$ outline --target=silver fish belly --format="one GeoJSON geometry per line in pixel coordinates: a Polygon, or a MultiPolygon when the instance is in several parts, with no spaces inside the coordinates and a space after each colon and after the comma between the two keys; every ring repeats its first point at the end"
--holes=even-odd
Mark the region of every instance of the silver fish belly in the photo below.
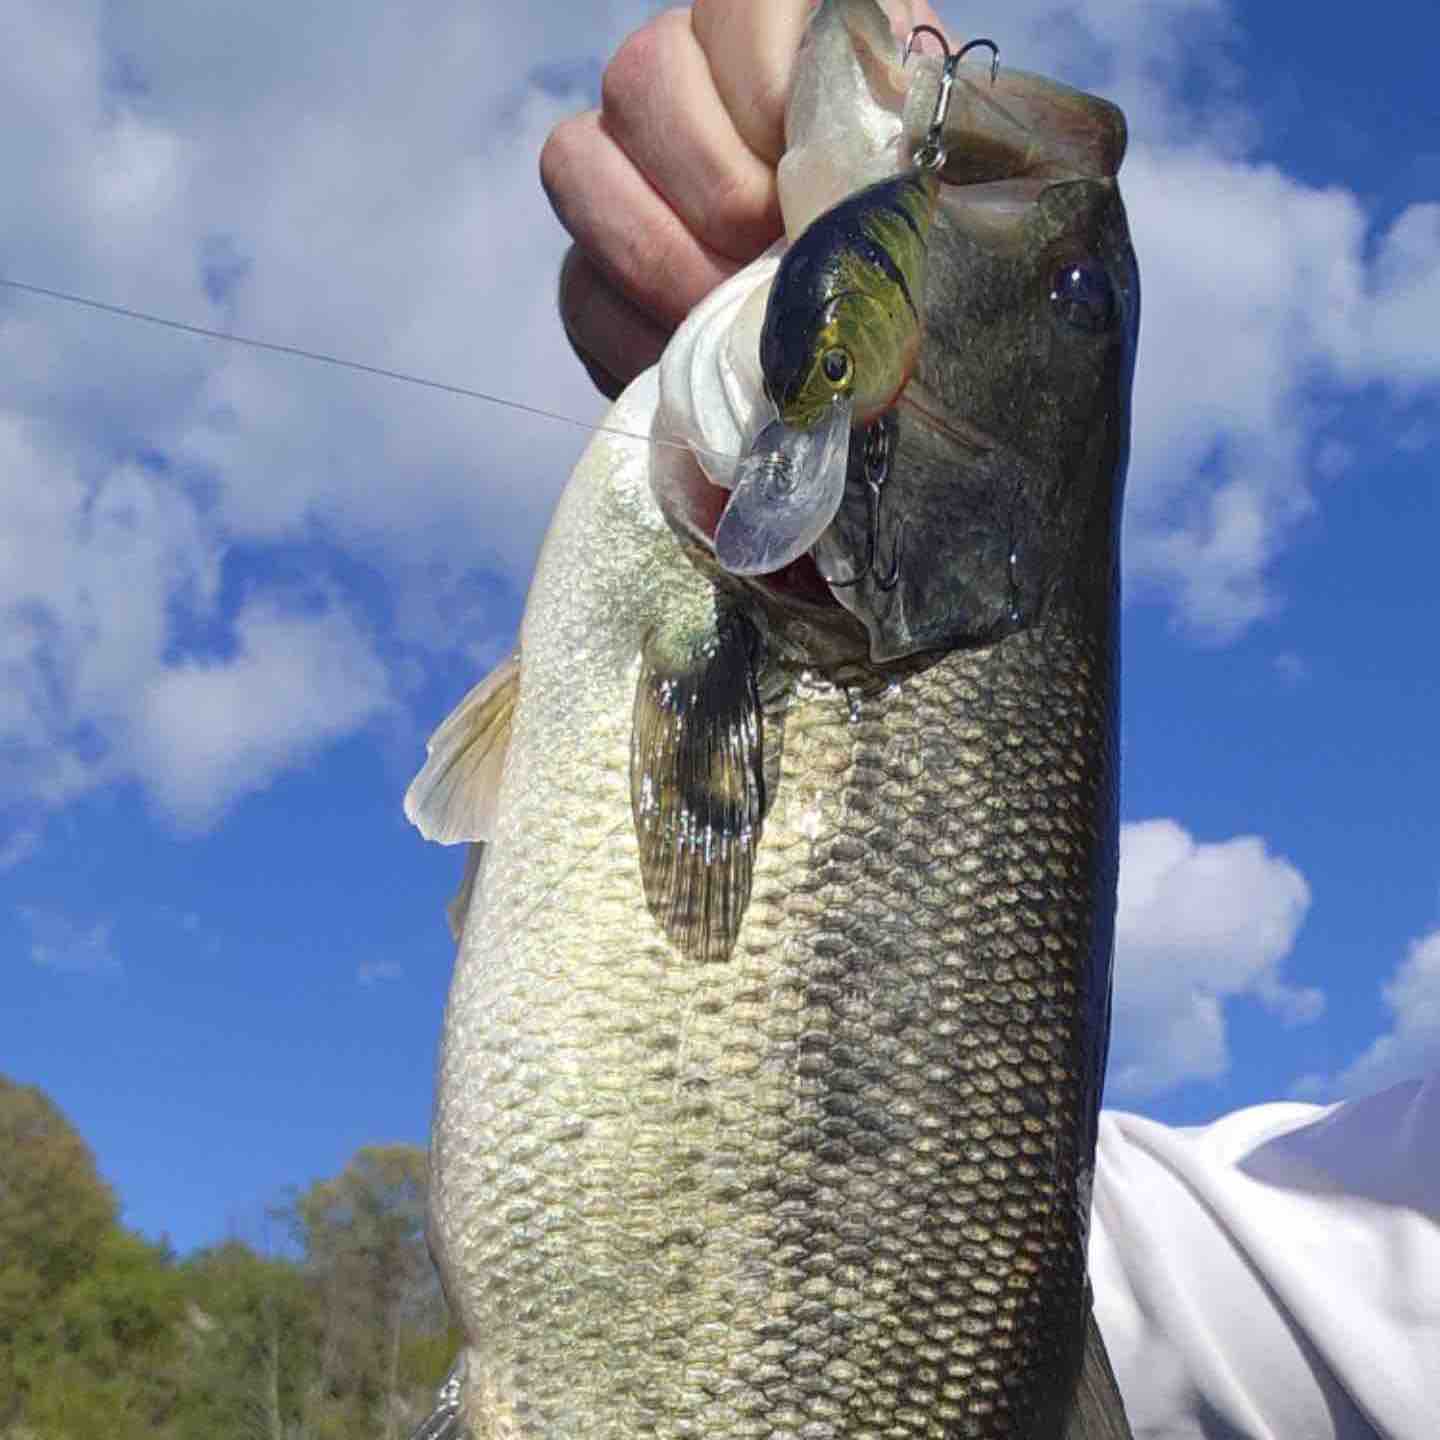
{"type": "Polygon", "coordinates": [[[709,604],[710,581],[668,543],[636,571],[662,522],[618,459],[601,485],[567,495],[533,591],[524,640],[524,676],[486,881],[467,924],[447,1024],[433,1152],[438,1256],[469,1340],[466,1412],[474,1436],[1058,1436],[1085,1337],[1084,1210],[1108,998],[1108,928],[1114,876],[1113,646],[1107,609],[1049,614],[1045,625],[945,657],[864,698],[818,675],[797,674],[766,710],[772,795],[743,927],[723,964],[680,959],[646,904],[630,801],[630,709],[644,636],[665,608],[709,604]]]}
{"type": "MultiPolygon", "coordinates": [[[[688,458],[599,435],[562,498],[530,592],[518,659],[461,705],[480,740],[448,723],[411,797],[417,821],[439,837],[484,839],[484,876],[468,902],[443,1041],[432,1147],[432,1248],[465,1333],[464,1383],[446,1414],[477,1440],[870,1440],[1125,1440],[1129,1433],[1090,1311],[1085,1265],[1090,1176],[1108,1030],[1116,854],[1117,535],[1138,317],[1138,278],[1114,176],[1124,137],[1114,108],[1025,76],[1005,105],[978,91],[965,102],[996,171],[941,185],[923,302],[924,336],[915,377],[888,414],[883,509],[867,502],[866,436],[852,436],[844,502],[812,553],[775,576],[725,576],[709,547],[725,497],[688,458]],[[1063,115],[1065,141],[1044,164],[1020,121],[1063,115]],[[499,778],[470,832],[464,776],[499,778]]],[[[651,371],[624,393],[609,422],[632,433],[655,422],[660,383],[651,371]]],[[[812,29],[816,54],[863,10],[861,0],[826,1],[812,29]]]]}

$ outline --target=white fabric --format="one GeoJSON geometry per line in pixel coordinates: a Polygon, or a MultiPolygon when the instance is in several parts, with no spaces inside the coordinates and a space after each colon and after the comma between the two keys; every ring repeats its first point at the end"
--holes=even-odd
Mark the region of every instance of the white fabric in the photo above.
{"type": "Polygon", "coordinates": [[[1105,1112],[1100,1120],[1090,1255],[1098,1318],[1138,1440],[1296,1440],[1436,1440],[1440,1435],[1440,1078],[1439,1074],[1335,1107],[1275,1103],[1237,1112],[1201,1129],[1173,1129],[1128,1113],[1105,1112]]]}
{"type": "Polygon", "coordinates": [[[759,342],[769,290],[785,247],[783,239],[713,290],[691,312],[669,340],[659,363],[659,406],[654,430],[658,437],[684,441],[695,449],[697,459],[713,483],[732,488],[735,465],[758,429],[770,418],[759,360],[759,342]]]}

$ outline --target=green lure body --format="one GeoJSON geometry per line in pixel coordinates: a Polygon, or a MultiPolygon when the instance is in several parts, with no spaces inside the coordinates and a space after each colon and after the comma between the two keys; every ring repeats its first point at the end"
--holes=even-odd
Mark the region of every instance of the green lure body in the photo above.
{"type": "Polygon", "coordinates": [[[939,190],[939,179],[932,170],[916,169],[862,188],[818,217],[787,251],[776,274],[762,330],[760,356],[766,391],[786,425],[804,429],[816,423],[836,399],[852,399],[854,425],[867,424],[891,405],[910,377],[918,352],[928,241],[939,190]]]}

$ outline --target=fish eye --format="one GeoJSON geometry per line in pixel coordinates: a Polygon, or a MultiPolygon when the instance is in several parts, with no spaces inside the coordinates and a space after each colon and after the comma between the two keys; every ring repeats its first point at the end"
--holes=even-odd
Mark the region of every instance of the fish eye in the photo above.
{"type": "Polygon", "coordinates": [[[1104,267],[1095,261],[1080,259],[1061,265],[1052,276],[1049,296],[1053,312],[1058,319],[1071,328],[1090,334],[1101,334],[1111,328],[1115,314],[1115,296],[1110,278],[1104,267]]]}
{"type": "Polygon", "coordinates": [[[822,372],[828,381],[837,386],[843,385],[850,378],[852,367],[852,360],[848,351],[840,347],[835,347],[825,352],[821,361],[822,372]]]}

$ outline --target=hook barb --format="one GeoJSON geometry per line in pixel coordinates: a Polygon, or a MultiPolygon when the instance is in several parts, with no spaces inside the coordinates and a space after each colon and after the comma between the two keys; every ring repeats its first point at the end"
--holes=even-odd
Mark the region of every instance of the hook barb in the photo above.
{"type": "Polygon", "coordinates": [[[995,83],[998,73],[1000,52],[997,44],[992,39],[980,37],[966,42],[951,58],[951,62],[957,66],[970,51],[979,48],[987,48],[992,54],[991,70],[991,85],[995,83]]]}
{"type": "Polygon", "coordinates": [[[960,63],[967,54],[978,48],[986,48],[992,52],[991,85],[995,83],[999,65],[999,49],[993,40],[983,37],[970,40],[952,53],[942,33],[928,24],[913,26],[907,38],[903,63],[907,63],[921,36],[931,36],[940,46],[944,56],[934,114],[924,140],[913,155],[917,167],[939,171],[945,165],[946,153],[943,142],[943,131],[951,101],[951,94],[960,63]]]}

